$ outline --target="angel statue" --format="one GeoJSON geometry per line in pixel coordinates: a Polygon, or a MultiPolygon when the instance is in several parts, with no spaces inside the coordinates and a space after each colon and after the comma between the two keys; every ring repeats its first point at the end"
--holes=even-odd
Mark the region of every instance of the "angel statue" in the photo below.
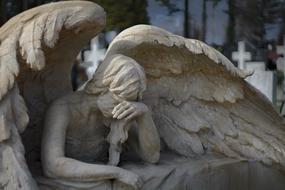
{"type": "Polygon", "coordinates": [[[120,33],[111,43],[103,61],[98,67],[92,78],[76,91],[72,90],[70,78],[71,68],[80,50],[105,27],[106,14],[100,6],[88,1],[62,1],[37,7],[17,15],[0,28],[0,189],[12,190],[100,190],[141,189],[145,190],[232,189],[285,189],[285,134],[284,122],[267,98],[244,80],[251,73],[238,69],[223,55],[203,42],[175,35],[157,27],[146,25],[133,26],[120,33]]]}

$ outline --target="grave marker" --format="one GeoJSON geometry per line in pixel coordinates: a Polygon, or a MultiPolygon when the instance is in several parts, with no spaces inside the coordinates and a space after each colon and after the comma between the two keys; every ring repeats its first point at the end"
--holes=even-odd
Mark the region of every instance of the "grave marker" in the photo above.
{"type": "Polygon", "coordinates": [[[245,61],[250,61],[251,59],[251,54],[250,52],[246,52],[245,47],[245,43],[243,41],[239,41],[241,42],[238,42],[238,51],[232,53],[232,58],[233,60],[238,62],[238,68],[243,69],[245,69],[245,61]]]}

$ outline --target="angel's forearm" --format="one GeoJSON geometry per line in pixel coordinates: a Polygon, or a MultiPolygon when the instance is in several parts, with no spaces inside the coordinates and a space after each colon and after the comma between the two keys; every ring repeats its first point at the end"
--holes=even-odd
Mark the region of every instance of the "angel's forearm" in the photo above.
{"type": "Polygon", "coordinates": [[[90,164],[64,157],[60,158],[54,159],[52,164],[50,164],[47,169],[46,167],[45,173],[48,177],[55,178],[59,178],[68,180],[83,181],[97,181],[102,180],[113,179],[118,178],[121,169],[117,167],[102,165],[94,164],[90,164]]]}
{"type": "Polygon", "coordinates": [[[145,160],[152,163],[156,163],[159,159],[160,153],[160,138],[150,112],[146,112],[146,113],[137,118],[138,126],[138,146],[140,153],[145,160]]]}

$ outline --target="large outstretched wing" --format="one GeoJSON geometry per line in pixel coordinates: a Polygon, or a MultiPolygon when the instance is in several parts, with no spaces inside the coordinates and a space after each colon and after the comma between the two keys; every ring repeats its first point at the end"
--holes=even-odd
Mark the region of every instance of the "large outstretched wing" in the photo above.
{"type": "MultiPolygon", "coordinates": [[[[36,130],[42,119],[47,104],[59,96],[72,91],[70,77],[71,69],[81,48],[91,39],[102,30],[105,25],[105,11],[100,7],[93,3],[85,1],[69,1],[49,4],[29,10],[16,16],[7,22],[0,30],[0,189],[37,189],[28,169],[26,163],[24,156],[24,150],[19,133],[24,131],[28,123],[30,115],[30,126],[36,130]],[[24,101],[25,100],[29,111],[29,115],[24,101]],[[23,99],[19,92],[23,95],[23,99]]],[[[39,147],[41,142],[37,142],[41,135],[37,132],[30,141],[36,141],[39,147]]]]}
{"type": "Polygon", "coordinates": [[[285,134],[283,120],[265,96],[258,91],[244,80],[250,74],[237,68],[225,57],[220,53],[202,42],[177,36],[156,27],[144,25],[139,25],[128,29],[119,34],[114,40],[107,51],[107,56],[114,54],[123,54],[134,59],[144,67],[147,76],[148,86],[143,99],[152,109],[154,118],[162,139],[169,148],[185,156],[193,156],[211,152],[221,153],[230,157],[241,158],[257,159],[267,163],[277,163],[285,166],[285,134]]]}

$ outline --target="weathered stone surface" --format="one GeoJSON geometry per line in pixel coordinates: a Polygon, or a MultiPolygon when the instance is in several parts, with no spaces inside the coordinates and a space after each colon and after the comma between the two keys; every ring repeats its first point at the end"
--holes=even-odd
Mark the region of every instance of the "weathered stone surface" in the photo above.
{"type": "MultiPolygon", "coordinates": [[[[126,168],[140,175],[145,182],[141,190],[155,190],[159,189],[168,190],[235,190],[269,190],[267,189],[281,190],[285,189],[284,174],[275,168],[267,167],[259,162],[253,161],[249,162],[245,161],[216,156],[205,156],[194,159],[187,159],[172,155],[166,155],[162,154],[160,162],[156,165],[149,165],[138,163],[122,165],[122,167],[126,168]]],[[[78,184],[73,184],[65,185],[57,181],[49,180],[42,178],[39,181],[41,189],[52,190],[59,186],[69,189],[73,189],[75,185],[78,189],[78,184]]],[[[98,182],[96,183],[82,183],[80,189],[93,189],[99,190],[112,189],[111,182],[98,182]]],[[[123,185],[122,189],[127,189],[129,188],[123,185]]],[[[119,188],[112,188],[115,189],[121,189],[119,188]]]]}
{"type": "Polygon", "coordinates": [[[28,162],[33,164],[39,162],[39,149],[41,142],[41,127],[47,105],[55,98],[72,91],[70,80],[69,82],[71,68],[76,57],[81,48],[95,35],[103,28],[105,21],[105,14],[102,8],[90,2],[74,1],[70,2],[51,3],[28,11],[16,16],[7,22],[0,30],[0,121],[0,129],[1,133],[0,138],[0,185],[1,189],[14,190],[31,190],[38,189],[28,169],[24,156],[25,152],[19,134],[25,130],[30,117],[29,130],[25,131],[23,138],[26,145],[27,158],[32,158],[28,162]],[[25,103],[19,93],[18,86],[23,97],[24,97],[25,103]],[[26,104],[29,110],[27,112],[26,104]]]}
{"type": "Polygon", "coordinates": [[[105,27],[105,11],[97,5],[87,1],[70,1],[49,4],[25,12],[13,18],[0,29],[0,170],[0,187],[7,190],[22,189],[67,189],[71,190],[82,189],[161,189],[165,190],[178,189],[251,189],[284,189],[284,175],[275,166],[284,171],[285,161],[285,131],[283,119],[275,111],[272,105],[263,95],[244,80],[250,74],[235,67],[230,61],[217,51],[202,42],[174,35],[157,27],[142,25],[132,27],[124,31],[114,39],[107,52],[106,57],[91,80],[77,92],[72,92],[69,78],[72,64],[81,48],[93,37],[105,27]],[[26,159],[23,145],[26,147],[26,159]],[[24,131],[22,138],[18,135],[24,131]]]}

